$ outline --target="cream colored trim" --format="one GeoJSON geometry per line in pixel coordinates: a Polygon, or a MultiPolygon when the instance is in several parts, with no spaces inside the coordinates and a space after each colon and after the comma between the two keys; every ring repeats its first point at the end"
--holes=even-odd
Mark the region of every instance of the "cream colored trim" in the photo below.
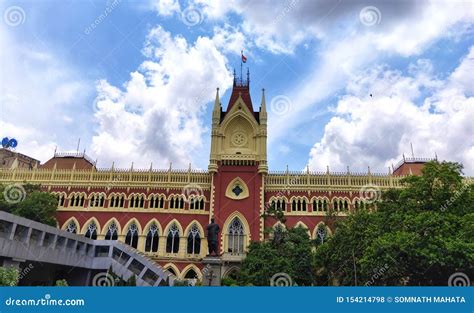
{"type": "Polygon", "coordinates": [[[109,225],[113,223],[111,222],[115,222],[115,223],[117,227],[117,236],[118,236],[123,233],[122,232],[121,226],[117,219],[114,217],[112,217],[105,223],[102,229],[101,235],[103,235],[105,236],[108,230],[109,225]]]}
{"type": "Polygon", "coordinates": [[[202,280],[202,273],[198,267],[194,264],[189,264],[182,270],[180,275],[180,279],[184,280],[186,275],[189,270],[193,269],[196,273],[198,275],[198,279],[201,280],[202,280]]]}
{"type": "Polygon", "coordinates": [[[84,223],[81,230],[81,234],[85,234],[89,225],[92,221],[95,222],[97,229],[97,235],[99,236],[101,233],[101,226],[99,222],[95,217],[91,217],[84,223]]]}
{"type": "MultiPolygon", "coordinates": [[[[169,230],[172,224],[175,223],[177,224],[179,231],[179,237],[183,237],[184,235],[183,229],[181,224],[180,223],[177,219],[173,219],[168,223],[163,232],[163,236],[166,238],[168,235],[169,230]]],[[[180,246],[180,251],[182,248],[180,244],[180,246]]]]}
{"type": "Polygon", "coordinates": [[[191,221],[186,228],[183,233],[183,237],[184,235],[187,239],[187,237],[192,225],[195,223],[197,224],[200,234],[200,236],[201,240],[204,236],[205,238],[205,233],[203,228],[201,224],[196,220],[195,219],[191,221]]]}
{"type": "Polygon", "coordinates": [[[67,228],[67,227],[71,221],[73,221],[75,222],[77,227],[76,232],[77,233],[79,233],[81,231],[80,224],[76,218],[75,217],[71,217],[62,225],[61,230],[66,230],[67,228]]]}
{"type": "MultiPolygon", "coordinates": [[[[162,234],[163,229],[161,225],[157,219],[155,218],[151,218],[153,219],[149,220],[143,229],[143,235],[146,236],[147,236],[150,226],[154,223],[156,224],[158,228],[158,232],[157,233],[159,237],[161,237],[163,233],[162,234]]],[[[161,242],[158,243],[161,244],[161,242]]]]}
{"type": "Polygon", "coordinates": [[[135,223],[136,224],[138,229],[138,233],[137,235],[139,236],[143,234],[141,225],[137,219],[135,218],[131,218],[124,226],[122,229],[122,233],[120,233],[121,235],[126,236],[128,231],[129,226],[133,223],[135,223]]]}
{"type": "Polygon", "coordinates": [[[75,212],[105,212],[128,213],[151,213],[149,212],[158,213],[168,214],[199,215],[209,215],[209,211],[203,210],[174,209],[163,209],[139,208],[107,207],[108,208],[100,207],[89,208],[77,207],[69,207],[65,208],[59,207],[56,211],[75,212]]]}
{"type": "Polygon", "coordinates": [[[239,177],[236,177],[228,184],[225,192],[225,196],[231,199],[236,200],[241,200],[249,197],[249,189],[247,185],[244,181],[244,180],[239,177]],[[242,189],[243,191],[237,196],[234,194],[232,190],[236,185],[239,185],[242,189]]]}
{"type": "Polygon", "coordinates": [[[179,278],[181,275],[179,270],[177,266],[172,263],[168,263],[163,266],[163,269],[167,270],[172,267],[175,272],[177,276],[175,277],[179,278]]]}
{"type": "Polygon", "coordinates": [[[251,236],[250,227],[247,220],[240,212],[236,211],[233,212],[233,213],[228,216],[222,228],[221,233],[221,253],[223,253],[227,252],[229,247],[227,238],[228,232],[229,227],[234,218],[237,217],[241,221],[244,228],[244,235],[245,241],[243,247],[244,245],[244,252],[246,252],[249,244],[251,240],[251,236]]]}

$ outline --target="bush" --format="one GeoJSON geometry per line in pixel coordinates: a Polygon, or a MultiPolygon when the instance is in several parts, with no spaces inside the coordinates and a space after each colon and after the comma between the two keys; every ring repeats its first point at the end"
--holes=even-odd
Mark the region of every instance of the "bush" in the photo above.
{"type": "Polygon", "coordinates": [[[19,272],[16,268],[12,267],[0,267],[0,286],[17,286],[19,281],[19,272]]]}

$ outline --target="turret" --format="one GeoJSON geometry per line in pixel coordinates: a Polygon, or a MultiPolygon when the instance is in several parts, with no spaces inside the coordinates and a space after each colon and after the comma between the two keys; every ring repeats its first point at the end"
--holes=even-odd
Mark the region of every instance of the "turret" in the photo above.
{"type": "Polygon", "coordinates": [[[260,110],[260,123],[262,124],[266,124],[267,120],[266,99],[265,101],[265,90],[263,87],[262,92],[262,96],[260,110]]]}
{"type": "Polygon", "coordinates": [[[213,109],[212,118],[212,124],[213,126],[217,126],[220,121],[221,110],[221,106],[219,94],[219,88],[217,88],[216,91],[216,96],[214,105],[213,109]]]}

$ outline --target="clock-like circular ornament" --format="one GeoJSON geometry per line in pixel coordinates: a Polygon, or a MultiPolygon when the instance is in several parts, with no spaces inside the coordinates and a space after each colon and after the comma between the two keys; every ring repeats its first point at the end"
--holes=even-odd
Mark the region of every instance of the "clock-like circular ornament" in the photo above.
{"type": "Polygon", "coordinates": [[[238,147],[241,147],[246,145],[248,140],[246,135],[245,133],[241,131],[238,131],[232,134],[231,140],[232,144],[238,147]]]}

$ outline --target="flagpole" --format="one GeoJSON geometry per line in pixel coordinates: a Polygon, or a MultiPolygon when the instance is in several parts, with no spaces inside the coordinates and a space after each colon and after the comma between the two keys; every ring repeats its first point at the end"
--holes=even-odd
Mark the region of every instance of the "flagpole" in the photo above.
{"type": "Polygon", "coordinates": [[[243,85],[243,74],[242,70],[243,62],[243,50],[241,50],[241,78],[240,76],[241,81],[241,85],[243,85]]]}

